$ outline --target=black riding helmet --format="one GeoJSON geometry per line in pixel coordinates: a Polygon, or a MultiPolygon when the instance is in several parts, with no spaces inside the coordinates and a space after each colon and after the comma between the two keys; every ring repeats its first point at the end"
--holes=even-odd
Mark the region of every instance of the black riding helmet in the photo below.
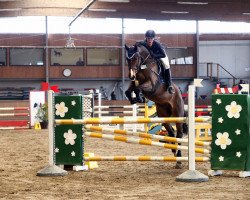
{"type": "Polygon", "coordinates": [[[145,37],[148,38],[155,38],[155,34],[156,35],[154,30],[147,30],[145,34],[145,37]]]}

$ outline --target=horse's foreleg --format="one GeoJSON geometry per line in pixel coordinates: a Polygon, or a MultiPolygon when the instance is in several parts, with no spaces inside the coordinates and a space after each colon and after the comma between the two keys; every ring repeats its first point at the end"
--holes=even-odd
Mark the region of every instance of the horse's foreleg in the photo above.
{"type": "Polygon", "coordinates": [[[135,89],[136,88],[133,82],[131,82],[128,88],[125,92],[126,97],[127,97],[131,104],[135,104],[136,102],[136,98],[135,100],[132,96],[132,93],[135,89]]]}
{"type": "Polygon", "coordinates": [[[134,91],[136,96],[136,101],[139,103],[143,103],[144,102],[140,95],[141,91],[139,88],[140,87],[135,87],[134,91]]]}

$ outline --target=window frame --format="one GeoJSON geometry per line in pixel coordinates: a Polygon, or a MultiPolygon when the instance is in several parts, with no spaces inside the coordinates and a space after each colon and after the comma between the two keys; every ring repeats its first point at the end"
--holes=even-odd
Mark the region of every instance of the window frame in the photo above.
{"type": "Polygon", "coordinates": [[[114,47],[87,47],[86,50],[86,66],[120,66],[121,61],[120,54],[120,48],[114,47]],[[105,63],[101,64],[88,64],[88,59],[89,61],[88,54],[88,50],[93,50],[96,49],[115,49],[117,52],[117,57],[118,63],[113,63],[115,64],[110,63],[104,64],[105,63]]]}
{"type": "Polygon", "coordinates": [[[82,67],[86,66],[85,51],[86,51],[85,48],[71,48],[57,47],[55,48],[54,46],[52,49],[51,47],[49,52],[50,56],[50,62],[49,62],[51,67],[59,66],[63,66],[78,67],[82,67]],[[54,65],[54,63],[52,63],[52,51],[55,50],[60,50],[60,49],[64,50],[68,49],[66,50],[75,50],[75,49],[83,51],[81,52],[81,56],[83,64],[84,65],[77,65],[76,62],[78,62],[77,60],[74,65],[63,64],[57,63],[60,65],[54,65]]]}
{"type": "Polygon", "coordinates": [[[25,67],[30,66],[34,66],[38,67],[45,66],[45,63],[44,54],[45,56],[44,52],[44,48],[35,48],[27,47],[29,48],[17,47],[11,47],[13,48],[9,48],[9,66],[23,66],[25,67]],[[22,64],[14,64],[10,63],[12,62],[11,54],[11,50],[12,50],[14,49],[21,49],[25,50],[29,49],[30,50],[34,49],[38,50],[42,50],[42,59],[43,63],[42,65],[34,64],[30,65],[26,64],[28,65],[22,64]]]}
{"type": "Polygon", "coordinates": [[[3,66],[7,66],[7,48],[2,48],[0,49],[5,50],[5,65],[0,65],[0,67],[3,66]]]}

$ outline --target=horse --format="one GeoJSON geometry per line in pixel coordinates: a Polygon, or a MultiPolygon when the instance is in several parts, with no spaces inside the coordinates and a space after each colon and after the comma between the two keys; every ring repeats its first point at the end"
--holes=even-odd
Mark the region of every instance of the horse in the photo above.
{"type": "MultiPolygon", "coordinates": [[[[156,106],[156,110],[158,117],[185,117],[184,104],[181,93],[177,85],[172,84],[176,93],[170,94],[167,90],[166,86],[163,82],[161,78],[161,74],[162,68],[158,67],[158,63],[151,55],[147,48],[137,42],[133,47],[129,47],[125,44],[126,53],[126,57],[129,69],[129,78],[132,80],[128,88],[125,93],[130,102],[134,104],[135,100],[132,96],[133,90],[138,96],[139,90],[148,99],[154,102],[156,106]]],[[[176,123],[177,132],[175,137],[174,130],[171,125],[167,123],[162,124],[166,129],[169,136],[179,138],[183,138],[183,129],[184,127],[186,132],[186,124],[180,123],[176,123]]],[[[175,156],[181,157],[181,150],[172,150],[175,156]]],[[[182,166],[181,162],[176,162],[176,168],[181,168],[182,166]]]]}

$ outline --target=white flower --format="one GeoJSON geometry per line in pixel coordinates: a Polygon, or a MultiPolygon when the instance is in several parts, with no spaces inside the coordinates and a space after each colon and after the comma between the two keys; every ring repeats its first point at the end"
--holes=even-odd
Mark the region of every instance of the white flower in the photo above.
{"type": "Polygon", "coordinates": [[[71,153],[72,158],[73,157],[75,157],[75,152],[73,150],[71,153]]]}
{"type": "Polygon", "coordinates": [[[242,153],[241,155],[241,152],[236,152],[236,156],[239,157],[241,157],[242,153]]]}
{"type": "Polygon", "coordinates": [[[76,105],[76,103],[73,99],[73,101],[71,101],[71,105],[74,106],[76,105]]]}
{"type": "Polygon", "coordinates": [[[58,153],[59,152],[59,148],[55,148],[55,152],[58,153]]]}
{"type": "Polygon", "coordinates": [[[221,117],[219,118],[218,119],[218,123],[223,123],[223,121],[224,121],[222,117],[221,117]]]}
{"type": "Polygon", "coordinates": [[[226,149],[227,145],[231,145],[232,142],[230,138],[229,140],[229,134],[226,132],[223,133],[223,134],[219,132],[216,134],[217,140],[216,138],[215,143],[216,145],[221,147],[221,149],[226,149]]]}
{"type": "Polygon", "coordinates": [[[242,109],[241,105],[236,105],[238,104],[234,101],[232,101],[230,105],[228,105],[225,107],[228,112],[227,116],[230,118],[239,118],[240,116],[240,112],[242,109]]]}
{"type": "Polygon", "coordinates": [[[238,129],[235,131],[236,135],[240,135],[241,134],[241,130],[238,129]]]}
{"type": "Polygon", "coordinates": [[[223,162],[224,161],[224,157],[222,156],[220,156],[219,159],[220,162],[223,162]]]}
{"type": "Polygon", "coordinates": [[[216,102],[218,105],[222,103],[221,100],[222,99],[217,99],[216,102]]]}
{"type": "Polygon", "coordinates": [[[61,104],[57,104],[55,105],[56,111],[56,113],[55,113],[57,116],[60,115],[60,117],[64,117],[66,115],[64,114],[68,112],[68,108],[66,107],[64,102],[59,103],[61,104]]]}
{"type": "Polygon", "coordinates": [[[75,144],[75,140],[77,137],[78,136],[74,133],[73,132],[70,128],[67,133],[66,131],[64,134],[65,142],[66,145],[71,144],[69,145],[74,145],[75,144]]]}

